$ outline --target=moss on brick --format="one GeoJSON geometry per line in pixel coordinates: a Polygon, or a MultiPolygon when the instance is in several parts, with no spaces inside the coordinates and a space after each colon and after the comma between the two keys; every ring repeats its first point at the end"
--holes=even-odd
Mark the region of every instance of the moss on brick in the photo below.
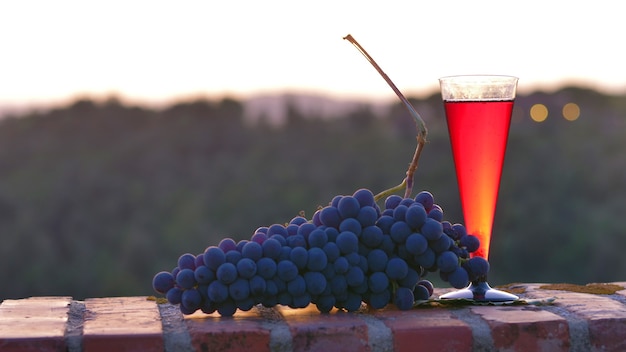
{"type": "Polygon", "coordinates": [[[582,293],[595,294],[615,294],[617,291],[624,290],[624,287],[618,285],[612,284],[594,283],[590,283],[585,285],[581,285],[564,283],[560,283],[558,284],[553,284],[543,285],[539,287],[540,289],[553,290],[558,290],[574,292],[582,293]]]}

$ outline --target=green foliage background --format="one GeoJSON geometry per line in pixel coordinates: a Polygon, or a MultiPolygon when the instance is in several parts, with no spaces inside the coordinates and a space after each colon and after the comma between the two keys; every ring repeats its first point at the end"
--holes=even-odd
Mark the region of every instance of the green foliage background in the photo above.
{"type": "MultiPolygon", "coordinates": [[[[377,192],[400,183],[415,148],[415,126],[400,104],[391,107],[385,117],[377,117],[368,105],[348,115],[329,119],[304,114],[292,105],[286,106],[287,120],[282,126],[244,120],[242,103],[231,99],[182,103],[160,110],[125,105],[114,99],[101,103],[81,99],[67,107],[0,120],[0,277],[0,299],[41,295],[68,295],[80,299],[87,297],[152,294],[151,280],[156,271],[172,269],[181,253],[198,253],[225,237],[247,239],[258,226],[288,221],[302,210],[310,217],[318,206],[327,204],[335,194],[349,194],[362,186],[377,192]]],[[[604,95],[587,89],[568,88],[550,94],[539,92],[517,98],[508,146],[492,242],[490,283],[495,284],[513,282],[588,282],[625,280],[626,210],[626,97],[604,95]],[[545,103],[552,115],[543,123],[532,122],[527,113],[534,103],[545,103]],[[571,123],[558,116],[566,102],[575,102],[581,107],[581,118],[571,123]]],[[[413,102],[429,127],[429,137],[416,176],[416,190],[431,190],[450,222],[462,222],[452,159],[440,97],[435,95],[413,102]]]]}

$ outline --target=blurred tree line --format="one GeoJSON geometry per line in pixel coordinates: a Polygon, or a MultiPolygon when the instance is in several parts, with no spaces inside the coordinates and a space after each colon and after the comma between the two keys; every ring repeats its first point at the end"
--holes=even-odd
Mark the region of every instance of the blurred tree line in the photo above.
{"type": "MultiPolygon", "coordinates": [[[[99,103],[85,98],[65,107],[4,118],[0,123],[0,253],[3,263],[0,273],[0,299],[38,295],[68,295],[80,299],[87,297],[152,294],[151,280],[156,271],[173,269],[179,256],[186,252],[197,254],[224,237],[247,239],[258,226],[287,222],[301,211],[310,217],[318,206],[326,205],[335,194],[349,194],[362,186],[377,192],[400,183],[416,146],[414,123],[400,104],[390,106],[386,116],[377,116],[367,104],[349,114],[329,119],[302,113],[294,104],[286,104],[286,121],[278,127],[261,118],[253,123],[245,119],[242,102],[227,98],[179,103],[161,110],[121,104],[116,98],[99,103]]],[[[626,98],[573,87],[550,93],[537,92],[517,99],[511,129],[492,241],[490,283],[625,281],[626,261],[621,245],[626,245],[626,224],[621,217],[626,214],[626,138],[626,98]],[[580,105],[581,116],[571,123],[559,116],[561,107],[570,101],[580,105]],[[537,124],[528,117],[532,104],[545,104],[551,113],[546,121],[537,124]]],[[[416,190],[431,190],[450,222],[462,222],[453,163],[439,94],[422,99],[411,99],[429,127],[429,137],[416,174],[416,190]]]]}

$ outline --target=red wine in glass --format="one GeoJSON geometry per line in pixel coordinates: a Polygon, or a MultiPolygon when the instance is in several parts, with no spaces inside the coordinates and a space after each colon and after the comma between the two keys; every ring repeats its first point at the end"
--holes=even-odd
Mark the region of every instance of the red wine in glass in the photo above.
{"type": "MultiPolygon", "coordinates": [[[[506,148],[517,83],[517,78],[509,76],[469,75],[445,77],[440,79],[441,90],[447,121],[465,224],[468,233],[477,236],[480,241],[480,249],[472,255],[488,258],[493,223],[502,169],[506,148]]],[[[479,301],[511,301],[519,298],[514,295],[493,289],[485,282],[473,282],[465,289],[448,293],[439,298],[445,299],[454,298],[472,299],[479,301]]]]}
{"type": "Polygon", "coordinates": [[[468,232],[478,237],[481,244],[480,249],[472,255],[488,258],[493,221],[495,212],[502,167],[507,143],[513,100],[491,101],[473,101],[444,101],[447,123],[457,176],[457,179],[466,228],[468,232]]]}

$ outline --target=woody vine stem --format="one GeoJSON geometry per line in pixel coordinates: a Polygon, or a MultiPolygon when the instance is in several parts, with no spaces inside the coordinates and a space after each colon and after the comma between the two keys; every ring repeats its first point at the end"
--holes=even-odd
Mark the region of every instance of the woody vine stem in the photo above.
{"type": "Polygon", "coordinates": [[[426,141],[428,131],[422,118],[412,105],[404,96],[371,56],[367,52],[349,33],[343,39],[347,40],[355,46],[375,68],[396,94],[405,106],[415,121],[417,129],[417,146],[411,162],[406,172],[406,176],[400,184],[396,186],[381,192],[375,196],[375,200],[377,201],[389,195],[399,191],[405,188],[405,192],[404,197],[410,197],[412,193],[414,178],[414,174],[417,169],[420,156],[426,141]]]}

